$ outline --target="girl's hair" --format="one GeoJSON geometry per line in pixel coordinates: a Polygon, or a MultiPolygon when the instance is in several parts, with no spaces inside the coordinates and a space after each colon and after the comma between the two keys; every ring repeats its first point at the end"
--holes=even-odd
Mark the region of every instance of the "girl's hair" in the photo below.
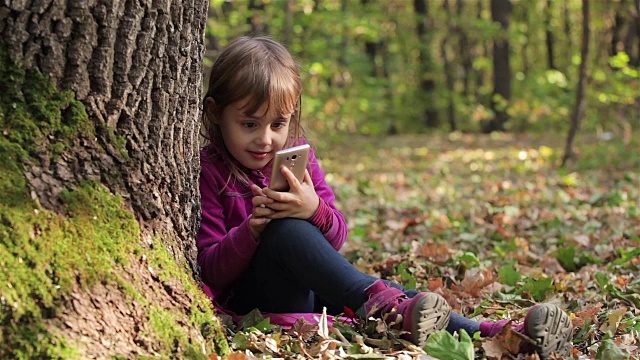
{"type": "Polygon", "coordinates": [[[245,106],[247,114],[254,114],[266,101],[267,107],[265,113],[273,108],[278,114],[286,114],[294,110],[290,120],[289,135],[285,148],[304,136],[304,129],[300,123],[300,116],[302,84],[298,67],[291,55],[281,44],[266,36],[244,36],[235,40],[224,49],[215,62],[211,70],[207,92],[204,98],[203,125],[203,136],[221,150],[219,155],[231,171],[232,175],[246,185],[250,182],[234,161],[223,141],[220,128],[212,117],[219,117],[227,106],[237,101],[248,99],[245,106]],[[206,108],[206,100],[211,97],[216,102],[213,110],[206,108]]]}

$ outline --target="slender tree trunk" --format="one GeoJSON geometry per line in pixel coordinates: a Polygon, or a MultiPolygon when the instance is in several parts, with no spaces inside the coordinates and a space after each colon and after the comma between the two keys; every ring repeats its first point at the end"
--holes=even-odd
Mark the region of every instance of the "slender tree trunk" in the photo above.
{"type": "MultiPolygon", "coordinates": [[[[480,89],[484,86],[485,82],[485,74],[486,72],[482,69],[476,70],[475,85],[475,91],[476,101],[479,103],[483,103],[482,95],[480,89]]],[[[477,58],[483,58],[488,57],[489,52],[487,48],[488,46],[486,40],[481,40],[480,44],[478,44],[478,51],[477,58]]],[[[477,19],[482,20],[483,5],[483,1],[477,1],[477,19]]]]}
{"type": "MultiPolygon", "coordinates": [[[[631,57],[630,64],[636,67],[640,67],[640,0],[634,0],[633,7],[633,13],[635,28],[635,44],[636,50],[635,54],[631,57]]],[[[630,32],[631,34],[631,29],[630,32]]]]}
{"type": "Polygon", "coordinates": [[[421,97],[424,101],[425,110],[424,111],[424,119],[426,127],[437,128],[440,124],[439,116],[435,101],[435,90],[436,84],[434,79],[433,60],[430,53],[431,41],[431,37],[429,33],[431,30],[428,25],[429,16],[428,11],[428,3],[424,0],[414,0],[414,10],[417,16],[417,22],[416,26],[418,39],[419,57],[419,77],[420,81],[421,97]]]}
{"type": "MultiPolygon", "coordinates": [[[[84,128],[63,139],[60,131],[47,132],[43,126],[36,134],[37,146],[20,156],[24,180],[39,210],[64,217],[72,216],[61,194],[76,191],[88,182],[98,183],[110,195],[124,199],[124,208],[141,228],[141,236],[127,239],[148,250],[158,240],[162,251],[169,251],[182,270],[190,268],[187,278],[198,277],[195,242],[200,213],[198,182],[199,170],[199,153],[198,149],[205,28],[208,2],[179,0],[148,2],[106,0],[57,0],[51,1],[26,0],[5,2],[0,7],[0,39],[1,71],[16,66],[40,81],[33,83],[18,83],[15,77],[0,79],[0,92],[10,89],[22,95],[53,85],[55,97],[65,93],[83,107],[62,106],[58,120],[48,125],[64,127],[67,119],[88,119],[84,128]]],[[[199,325],[190,323],[200,310],[193,308],[194,300],[180,281],[170,275],[158,277],[159,268],[152,269],[144,253],[131,254],[115,263],[110,273],[122,280],[115,284],[111,277],[98,273],[102,280],[85,289],[89,279],[79,272],[73,278],[77,283],[55,286],[57,275],[54,271],[37,286],[47,287],[54,305],[41,304],[44,328],[35,328],[37,333],[59,334],[71,344],[77,344],[81,358],[155,356],[159,348],[149,324],[152,313],[171,309],[177,319],[176,329],[184,328],[187,340],[201,353],[206,345],[199,325]],[[131,304],[134,291],[145,301],[131,304]]],[[[87,243],[96,241],[93,233],[76,233],[69,225],[61,236],[78,237],[87,243]]],[[[41,248],[58,246],[37,232],[30,239],[41,248]]],[[[0,315],[3,325],[0,344],[0,357],[4,358],[6,336],[11,326],[4,327],[4,308],[0,315]]],[[[89,255],[70,248],[65,250],[72,256],[94,261],[89,255]]],[[[171,347],[186,346],[176,334],[169,334],[171,347]]],[[[11,138],[14,131],[4,128],[8,137],[1,140],[24,146],[11,138]]],[[[24,118],[22,123],[8,126],[28,126],[27,122],[45,120],[24,118]]],[[[52,259],[47,266],[54,270],[55,262],[65,259],[52,259]]],[[[100,206],[99,198],[93,198],[90,205],[100,206]]],[[[115,237],[121,229],[113,228],[109,232],[115,237]]],[[[176,348],[173,356],[181,356],[180,348],[176,348]]],[[[2,112],[0,124],[7,118],[2,112]]],[[[41,104],[49,100],[38,98],[41,104]]]]}
{"type": "Polygon", "coordinates": [[[571,65],[573,52],[573,44],[571,32],[571,23],[569,7],[569,2],[564,0],[563,9],[563,19],[564,17],[563,25],[565,38],[564,45],[565,49],[564,58],[566,62],[566,65],[564,73],[567,74],[569,73],[569,69],[571,65]]]}
{"type": "Polygon", "coordinates": [[[511,74],[509,54],[509,41],[506,35],[508,31],[512,6],[509,0],[491,0],[491,7],[492,19],[499,24],[501,30],[494,42],[493,56],[494,82],[494,89],[491,103],[491,107],[494,112],[495,116],[483,126],[483,132],[488,133],[495,131],[505,131],[505,125],[509,119],[507,111],[508,103],[511,97],[511,74]]]}
{"type": "Polygon", "coordinates": [[[552,16],[552,10],[551,8],[552,4],[552,0],[547,0],[546,4],[545,19],[545,31],[546,39],[547,55],[548,69],[557,69],[554,60],[554,36],[553,36],[551,20],[552,16]]]}
{"type": "MultiPolygon", "coordinates": [[[[343,67],[342,72],[348,66],[347,62],[347,58],[349,34],[350,27],[346,21],[342,28],[341,40],[339,60],[340,65],[343,67]]],[[[348,0],[341,0],[341,11],[342,15],[346,18],[348,9],[348,0]]]]}
{"type": "Polygon", "coordinates": [[[620,50],[621,46],[624,51],[628,52],[628,50],[624,49],[624,45],[622,41],[622,34],[621,34],[625,24],[625,20],[623,15],[622,15],[620,7],[624,7],[624,0],[619,5],[614,11],[614,20],[611,29],[611,43],[609,56],[615,56],[620,50]]]}
{"type": "MultiPolygon", "coordinates": [[[[531,26],[527,26],[525,31],[523,35],[524,39],[521,50],[522,62],[522,71],[525,76],[528,76],[530,65],[529,58],[530,60],[530,55],[529,51],[531,42],[530,40],[531,36],[531,26]]],[[[519,18],[518,20],[527,22],[527,17],[526,8],[522,4],[518,4],[519,11],[513,11],[519,18]]],[[[534,45],[534,53],[536,52],[536,48],[534,45]]]]}
{"type": "MultiPolygon", "coordinates": [[[[446,83],[448,91],[447,108],[448,121],[451,132],[456,131],[457,129],[455,114],[454,96],[455,92],[455,80],[452,67],[452,62],[449,58],[447,48],[447,37],[444,37],[441,42],[440,50],[444,65],[444,70],[446,79],[446,83]]],[[[450,32],[455,32],[451,23],[451,10],[448,0],[444,0],[443,6],[447,15],[446,22],[446,27],[450,32]]]]}
{"type": "Polygon", "coordinates": [[[294,0],[285,0],[284,3],[285,22],[283,32],[283,41],[282,41],[285,46],[290,47],[292,42],[293,34],[293,14],[294,0]]]}
{"type": "Polygon", "coordinates": [[[262,15],[265,9],[265,3],[261,0],[250,0],[248,7],[250,13],[246,23],[250,25],[250,29],[249,34],[268,34],[268,25],[264,20],[262,15]]]}
{"type": "Polygon", "coordinates": [[[470,91],[470,77],[472,73],[472,61],[469,38],[467,34],[467,31],[462,20],[463,15],[464,1],[462,0],[458,0],[456,3],[456,10],[458,19],[457,24],[459,39],[459,51],[461,56],[462,66],[463,94],[465,97],[469,95],[470,91]]]}
{"type": "Polygon", "coordinates": [[[585,115],[586,111],[586,96],[585,98],[587,75],[587,69],[589,50],[590,25],[589,20],[589,0],[582,0],[583,27],[581,49],[581,62],[579,68],[579,75],[576,94],[576,101],[571,119],[570,127],[565,145],[564,154],[562,161],[563,168],[567,164],[568,160],[574,158],[573,149],[573,144],[581,122],[585,115]]]}

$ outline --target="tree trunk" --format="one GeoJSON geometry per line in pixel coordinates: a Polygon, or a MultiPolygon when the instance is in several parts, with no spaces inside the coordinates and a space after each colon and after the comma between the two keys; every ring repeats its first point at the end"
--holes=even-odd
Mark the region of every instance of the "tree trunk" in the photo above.
{"type": "MultiPolygon", "coordinates": [[[[447,107],[447,114],[450,131],[453,132],[457,130],[455,114],[455,105],[454,100],[455,88],[455,80],[452,67],[452,62],[449,58],[447,48],[447,37],[444,37],[441,42],[440,50],[444,65],[444,69],[446,80],[446,84],[448,92],[447,107]]],[[[453,33],[455,31],[451,23],[451,10],[448,0],[444,0],[443,5],[447,17],[446,20],[446,28],[453,33]]]]}
{"type": "Polygon", "coordinates": [[[288,47],[290,47],[292,42],[293,34],[293,12],[294,0],[285,0],[284,3],[285,22],[283,32],[283,44],[288,47]]]}
{"type": "Polygon", "coordinates": [[[459,50],[462,64],[463,94],[466,98],[470,92],[470,77],[472,73],[473,63],[472,65],[471,47],[465,26],[464,27],[463,16],[464,1],[458,0],[456,3],[456,10],[458,19],[457,22],[457,26],[459,38],[459,50]]]}
{"type": "Polygon", "coordinates": [[[431,41],[430,30],[428,24],[428,8],[426,0],[414,0],[414,10],[417,16],[417,22],[416,26],[418,38],[419,58],[419,77],[420,81],[421,97],[424,101],[424,119],[426,127],[437,128],[440,124],[439,116],[435,100],[435,85],[433,66],[433,60],[430,53],[431,41]]]}
{"type": "Polygon", "coordinates": [[[573,55],[573,39],[571,35],[571,16],[569,12],[569,2],[565,0],[562,9],[562,14],[564,19],[563,23],[564,33],[564,48],[565,48],[563,56],[565,67],[564,65],[564,70],[565,76],[569,77],[568,75],[571,68],[571,64],[573,55]]]}
{"type": "Polygon", "coordinates": [[[509,41],[507,36],[511,11],[511,4],[509,0],[491,0],[491,6],[492,20],[499,23],[501,30],[494,42],[493,55],[494,90],[491,102],[491,107],[495,114],[493,118],[483,125],[483,132],[488,133],[495,131],[505,131],[505,125],[509,118],[507,111],[508,103],[511,96],[511,75],[509,55],[509,41]]]}
{"type": "Polygon", "coordinates": [[[551,20],[552,14],[552,8],[551,10],[552,0],[547,0],[545,12],[545,30],[546,40],[547,54],[548,68],[556,70],[557,68],[554,61],[554,36],[553,36],[551,20]]]}
{"type": "Polygon", "coordinates": [[[586,112],[586,100],[585,96],[587,76],[587,67],[589,51],[589,36],[590,31],[589,16],[589,0],[582,0],[583,27],[581,49],[581,62],[579,68],[579,76],[576,95],[576,101],[571,119],[570,127],[567,139],[565,145],[564,154],[561,166],[565,166],[570,158],[574,158],[573,149],[574,140],[579,128],[582,120],[586,112]]]}
{"type": "MultiPolygon", "coordinates": [[[[0,136],[0,152],[15,160],[16,192],[31,194],[18,203],[0,202],[0,219],[25,207],[39,216],[39,231],[31,232],[29,245],[38,250],[31,254],[19,246],[8,258],[27,259],[50,252],[63,255],[43,260],[46,272],[36,285],[22,284],[46,295],[26,313],[0,311],[0,320],[3,325],[0,357],[42,357],[47,352],[67,346],[84,358],[120,355],[131,357],[164,353],[168,357],[208,351],[225,351],[226,342],[212,313],[211,305],[192,279],[198,279],[195,240],[199,219],[199,126],[204,32],[208,2],[172,1],[146,3],[109,0],[29,1],[11,1],[0,6],[0,52],[3,76],[0,81],[1,102],[0,124],[5,136],[0,136]],[[116,216],[97,214],[80,224],[80,219],[105,206],[102,194],[124,203],[112,212],[132,214],[131,231],[119,246],[100,245],[94,254],[84,248],[105,240],[109,245],[123,234],[116,216]],[[31,334],[40,345],[29,347],[25,332],[31,334]],[[66,224],[61,232],[52,232],[53,221],[66,224]],[[68,200],[83,194],[88,198],[74,205],[68,200]],[[165,328],[161,334],[155,327],[161,319],[165,328]],[[200,313],[208,320],[194,324],[200,313]],[[108,266],[102,273],[97,258],[108,266]],[[102,259],[112,252],[120,255],[102,259]],[[95,230],[87,231],[77,223],[95,230]],[[132,250],[121,254],[119,248],[132,250]],[[51,239],[67,244],[66,248],[51,239]],[[88,209],[74,212],[75,207],[88,209]]],[[[21,222],[10,225],[2,242],[21,241],[21,222]]],[[[0,279],[13,277],[22,268],[7,270],[3,263],[0,279]]],[[[14,293],[2,293],[19,303],[33,301],[14,293]]],[[[40,271],[36,265],[24,272],[40,271]]]]}
{"type": "Polygon", "coordinates": [[[268,34],[268,26],[262,17],[263,13],[265,9],[265,3],[261,0],[250,0],[248,5],[249,13],[249,17],[247,18],[247,22],[250,26],[249,34],[268,34]]]}
{"type": "MultiPolygon", "coordinates": [[[[640,67],[640,0],[634,0],[633,5],[633,12],[635,36],[632,37],[635,38],[635,46],[636,50],[634,55],[630,55],[631,57],[630,61],[630,65],[636,67],[640,67]]],[[[631,35],[631,29],[630,31],[630,37],[631,35]]]]}
{"type": "Polygon", "coordinates": [[[628,53],[628,49],[625,49],[622,40],[622,31],[624,27],[625,20],[620,10],[620,7],[624,7],[624,2],[621,2],[620,6],[614,10],[614,20],[611,29],[611,39],[610,56],[616,55],[622,49],[628,53]]]}
{"type": "MultiPolygon", "coordinates": [[[[475,98],[478,103],[484,103],[482,94],[480,90],[481,90],[485,83],[485,70],[480,68],[476,70],[475,85],[475,98]]],[[[488,50],[487,41],[483,40],[480,40],[477,57],[480,58],[484,58],[488,57],[489,52],[488,50]]],[[[478,0],[477,5],[477,10],[476,15],[478,22],[483,20],[482,12],[483,14],[483,2],[478,0]]]]}

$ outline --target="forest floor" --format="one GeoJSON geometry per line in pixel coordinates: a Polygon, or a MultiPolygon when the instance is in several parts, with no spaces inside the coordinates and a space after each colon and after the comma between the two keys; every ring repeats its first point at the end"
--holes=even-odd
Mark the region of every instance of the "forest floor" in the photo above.
{"type": "MultiPolygon", "coordinates": [[[[527,309],[537,302],[551,302],[563,308],[571,317],[574,327],[572,354],[575,359],[634,359],[640,356],[640,156],[637,136],[626,143],[616,139],[607,141],[584,137],[576,139],[578,158],[565,169],[558,168],[565,140],[557,135],[476,135],[454,134],[440,137],[423,135],[349,139],[349,144],[317,144],[316,152],[349,225],[350,235],[342,253],[362,271],[395,281],[411,288],[435,291],[443,295],[455,311],[476,320],[523,319],[527,309]]],[[[234,358],[273,357],[441,359],[538,359],[537,355],[509,355],[509,350],[528,340],[508,332],[494,339],[450,335],[445,332],[431,337],[424,350],[398,339],[398,334],[372,322],[358,325],[326,324],[321,316],[319,328],[299,321],[290,331],[272,326],[257,313],[250,321],[228,325],[227,332],[234,358]]]]}

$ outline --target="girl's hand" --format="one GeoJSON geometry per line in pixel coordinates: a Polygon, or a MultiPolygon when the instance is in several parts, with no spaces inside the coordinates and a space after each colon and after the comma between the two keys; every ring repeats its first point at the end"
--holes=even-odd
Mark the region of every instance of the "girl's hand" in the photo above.
{"type": "Polygon", "coordinates": [[[254,196],[252,200],[253,209],[252,216],[249,220],[250,228],[256,240],[258,240],[260,235],[270,220],[268,216],[272,215],[274,211],[268,207],[275,201],[264,195],[262,189],[253,183],[251,189],[254,196]]]}
{"type": "Polygon", "coordinates": [[[288,217],[304,219],[308,219],[312,217],[318,208],[320,199],[316,193],[309,171],[305,170],[304,178],[302,183],[298,182],[295,176],[286,166],[282,166],[280,170],[287,180],[289,184],[290,188],[288,192],[279,192],[268,188],[262,189],[263,194],[274,201],[273,203],[266,205],[275,212],[265,216],[270,219],[275,219],[288,217]]]}

